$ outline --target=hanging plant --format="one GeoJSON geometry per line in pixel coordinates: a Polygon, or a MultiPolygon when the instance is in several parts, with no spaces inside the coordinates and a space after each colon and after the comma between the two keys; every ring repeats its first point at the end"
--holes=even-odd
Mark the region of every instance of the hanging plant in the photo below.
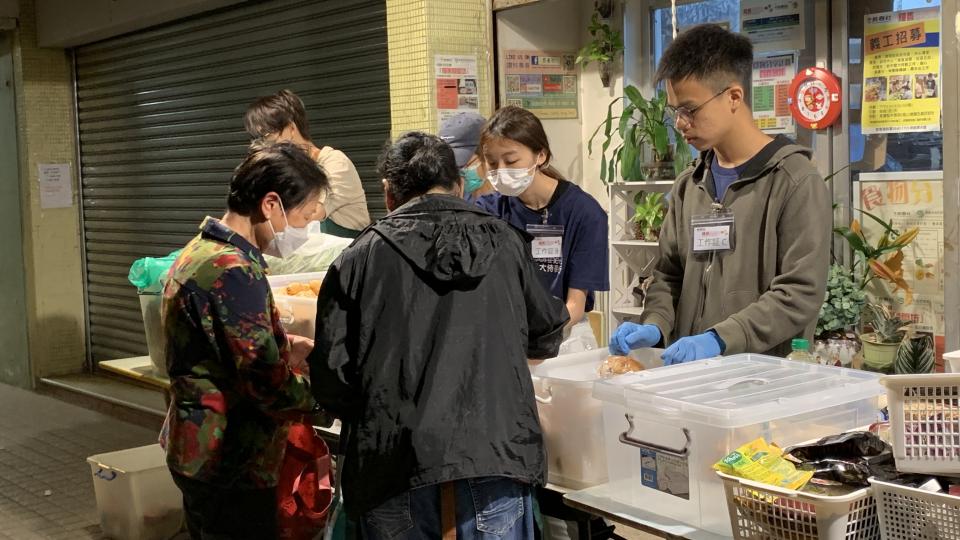
{"type": "Polygon", "coordinates": [[[579,51],[576,62],[584,68],[592,62],[598,62],[600,67],[600,74],[602,83],[605,88],[609,87],[614,62],[622,52],[624,47],[621,33],[613,30],[608,24],[601,21],[598,13],[594,11],[589,28],[591,41],[579,51]]]}

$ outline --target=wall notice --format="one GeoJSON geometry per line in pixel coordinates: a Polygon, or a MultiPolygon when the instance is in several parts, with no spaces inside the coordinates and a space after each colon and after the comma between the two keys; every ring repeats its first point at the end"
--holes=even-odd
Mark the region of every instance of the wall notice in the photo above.
{"type": "Polygon", "coordinates": [[[753,65],[752,102],[754,120],[758,128],[769,134],[795,134],[795,124],[790,112],[788,101],[790,84],[797,72],[797,63],[795,55],[788,54],[756,58],[753,65]]]}
{"type": "Polygon", "coordinates": [[[38,164],[38,174],[40,194],[40,203],[41,209],[67,208],[72,206],[73,202],[72,184],[69,164],[38,164]]]}
{"type": "Polygon", "coordinates": [[[804,5],[802,0],[741,0],[741,33],[745,35],[753,42],[756,52],[763,52],[801,50],[805,49],[804,5]]]}
{"type": "Polygon", "coordinates": [[[920,9],[867,15],[865,19],[864,58],[864,78],[862,94],[862,134],[939,131],[941,123],[940,72],[940,19],[939,8],[920,9]]]}
{"type": "MultiPolygon", "coordinates": [[[[936,171],[904,173],[861,173],[859,185],[860,208],[892,224],[892,227],[902,232],[913,227],[919,227],[919,236],[903,250],[905,256],[902,265],[903,278],[913,291],[911,303],[902,291],[893,291],[887,283],[876,280],[869,290],[872,296],[891,301],[895,310],[905,319],[915,321],[917,330],[933,333],[937,336],[944,336],[944,238],[942,192],[942,172],[936,171]]],[[[867,217],[861,217],[862,230],[868,239],[879,239],[883,232],[882,226],[867,217]]]]}
{"type": "Polygon", "coordinates": [[[438,122],[442,122],[448,118],[462,112],[479,112],[478,75],[478,64],[476,55],[436,55],[435,60],[436,86],[436,101],[438,112],[438,122]]]}
{"type": "Polygon", "coordinates": [[[569,52],[518,50],[508,50],[504,52],[505,94],[505,103],[528,109],[542,119],[574,119],[578,117],[578,77],[575,62],[575,53],[569,52]]]}

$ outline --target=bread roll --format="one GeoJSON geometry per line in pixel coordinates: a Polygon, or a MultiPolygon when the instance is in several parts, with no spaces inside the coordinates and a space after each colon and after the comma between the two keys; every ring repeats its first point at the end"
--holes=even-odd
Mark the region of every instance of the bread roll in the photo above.
{"type": "Polygon", "coordinates": [[[644,370],[643,365],[628,356],[609,356],[600,366],[598,370],[599,375],[603,377],[610,377],[627,373],[640,371],[644,370]]]}

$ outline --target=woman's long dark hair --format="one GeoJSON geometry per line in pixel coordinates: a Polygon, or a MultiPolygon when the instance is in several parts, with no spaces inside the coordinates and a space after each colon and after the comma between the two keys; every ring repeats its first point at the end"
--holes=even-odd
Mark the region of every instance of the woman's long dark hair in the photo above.
{"type": "Polygon", "coordinates": [[[514,106],[507,106],[498,110],[488,121],[482,131],[477,151],[478,155],[483,155],[483,149],[492,139],[499,138],[507,139],[521,144],[529,148],[535,153],[544,152],[546,159],[540,169],[544,174],[557,180],[564,180],[564,176],[550,164],[553,156],[549,146],[549,142],[542,124],[534,114],[522,108],[514,106]]]}

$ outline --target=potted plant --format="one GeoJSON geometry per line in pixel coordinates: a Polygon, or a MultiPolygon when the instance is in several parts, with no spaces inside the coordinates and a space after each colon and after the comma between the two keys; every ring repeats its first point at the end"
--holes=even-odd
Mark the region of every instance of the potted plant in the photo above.
{"type": "Polygon", "coordinates": [[[640,192],[634,197],[635,213],[633,218],[635,238],[644,241],[655,242],[659,240],[659,235],[666,212],[666,206],[664,202],[664,194],[659,192],[648,193],[640,192]]]}
{"type": "Polygon", "coordinates": [[[624,181],[651,180],[655,178],[672,179],[682,171],[691,161],[690,149],[677,134],[672,124],[665,121],[666,111],[666,94],[661,90],[654,99],[646,100],[635,86],[624,87],[624,96],[614,99],[609,105],[606,119],[598,126],[588,141],[588,153],[592,155],[594,141],[602,129],[604,138],[601,150],[601,180],[608,183],[616,181],[618,171],[624,181]],[[622,100],[625,104],[622,113],[617,117],[613,111],[614,106],[622,100]],[[652,161],[644,162],[645,149],[649,151],[652,161]],[[674,139],[680,144],[671,144],[671,132],[674,139]]]}
{"type": "Polygon", "coordinates": [[[894,369],[896,374],[918,374],[933,373],[935,365],[935,348],[932,336],[926,333],[915,332],[912,326],[907,330],[907,334],[897,351],[894,369]]]}
{"type": "Polygon", "coordinates": [[[600,20],[599,13],[595,11],[588,28],[592,40],[580,50],[575,62],[584,67],[595,61],[599,63],[601,81],[604,88],[609,88],[613,64],[624,49],[622,34],[614,30],[606,23],[600,20]]]}
{"type": "Polygon", "coordinates": [[[834,264],[830,267],[827,285],[827,292],[825,302],[821,307],[816,329],[816,335],[821,339],[845,339],[849,332],[856,328],[860,320],[861,313],[866,302],[866,293],[855,280],[851,271],[839,264],[834,264]]]}
{"type": "Polygon", "coordinates": [[[899,319],[888,306],[875,303],[867,303],[865,313],[866,317],[864,322],[870,325],[871,332],[861,333],[860,337],[863,348],[863,366],[865,370],[887,373],[892,373],[899,348],[905,337],[907,329],[912,322],[899,319]]]}

